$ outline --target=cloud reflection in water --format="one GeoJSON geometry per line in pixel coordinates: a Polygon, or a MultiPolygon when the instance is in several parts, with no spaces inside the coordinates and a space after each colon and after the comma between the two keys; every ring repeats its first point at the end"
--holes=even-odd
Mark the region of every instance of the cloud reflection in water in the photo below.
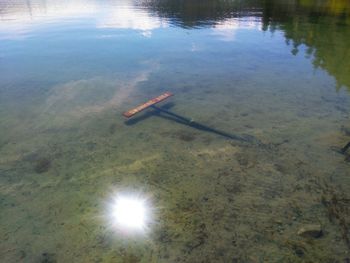
{"type": "Polygon", "coordinates": [[[16,0],[7,4],[4,1],[0,6],[1,11],[0,24],[0,39],[20,39],[29,36],[31,32],[55,24],[65,23],[75,19],[82,19],[86,18],[96,24],[96,28],[105,29],[127,29],[140,31],[143,36],[148,37],[152,36],[152,30],[168,27],[168,23],[166,19],[153,16],[143,8],[134,8],[130,1],[121,1],[105,4],[106,5],[97,4],[93,1],[29,1],[16,0]]]}

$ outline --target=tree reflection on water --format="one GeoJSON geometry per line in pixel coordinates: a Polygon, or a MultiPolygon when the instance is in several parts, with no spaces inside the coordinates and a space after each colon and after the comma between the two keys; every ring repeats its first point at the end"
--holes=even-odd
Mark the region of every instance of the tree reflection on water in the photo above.
{"type": "Polygon", "coordinates": [[[292,46],[292,54],[297,55],[302,44],[307,47],[306,54],[310,57],[315,68],[322,68],[336,78],[338,90],[344,85],[350,92],[350,74],[347,73],[350,66],[350,2],[346,0],[335,1],[331,0],[325,1],[308,0],[298,1],[293,0],[285,1],[270,0],[260,1],[256,0],[240,1],[210,0],[202,1],[198,0],[180,1],[164,0],[166,1],[144,1],[144,5],[156,12],[159,16],[170,18],[172,22],[179,26],[187,28],[208,27],[214,26],[221,21],[230,18],[255,17],[262,20],[262,30],[274,32],[276,30],[283,31],[287,43],[292,46]]]}
{"type": "Polygon", "coordinates": [[[287,4],[282,4],[277,1],[266,1],[266,5],[263,14],[263,24],[264,30],[269,30],[273,31],[277,29],[283,31],[287,42],[292,45],[292,53],[297,56],[300,45],[306,45],[307,49],[306,53],[311,58],[315,68],[321,68],[325,70],[335,78],[337,82],[337,90],[344,86],[350,91],[350,76],[348,70],[350,66],[350,2],[345,0],[337,1],[326,1],[322,2],[310,0],[297,2],[292,0],[287,4]]]}

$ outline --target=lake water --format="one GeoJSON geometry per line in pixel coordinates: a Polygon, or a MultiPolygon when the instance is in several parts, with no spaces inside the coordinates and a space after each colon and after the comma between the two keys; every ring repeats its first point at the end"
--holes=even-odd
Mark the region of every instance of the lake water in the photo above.
{"type": "Polygon", "coordinates": [[[0,262],[311,262],[350,262],[350,152],[341,155],[340,150],[350,139],[350,3],[346,0],[333,1],[185,0],[112,1],[80,0],[0,0],[0,262]],[[112,208],[118,196],[132,196],[147,204],[147,221],[137,233],[116,224],[112,208]],[[175,95],[158,106],[217,130],[237,136],[233,140],[205,129],[198,129],[151,108],[127,121],[121,113],[167,91],[175,95]],[[302,230],[309,227],[323,230],[315,237],[302,230]]]}

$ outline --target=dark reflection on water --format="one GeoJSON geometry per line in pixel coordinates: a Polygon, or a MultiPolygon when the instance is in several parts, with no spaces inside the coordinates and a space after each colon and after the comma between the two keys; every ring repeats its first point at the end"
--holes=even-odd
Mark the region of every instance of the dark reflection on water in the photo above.
{"type": "Polygon", "coordinates": [[[349,72],[350,64],[350,2],[345,0],[337,1],[316,1],[312,0],[304,1],[296,1],[292,0],[288,1],[268,0],[263,1],[249,0],[245,1],[205,0],[174,1],[168,0],[160,1],[156,1],[149,0],[143,5],[154,11],[161,17],[171,18],[172,22],[177,26],[186,28],[209,27],[214,25],[221,21],[231,18],[238,18],[244,20],[244,17],[254,17],[256,21],[261,21],[263,31],[272,31],[279,30],[284,32],[287,44],[291,45],[291,51],[294,55],[298,55],[298,47],[303,44],[307,46],[307,55],[310,57],[315,68],[321,68],[327,71],[337,79],[337,88],[344,86],[350,90],[350,76],[349,72]]]}
{"type": "Polygon", "coordinates": [[[171,18],[173,23],[178,26],[186,28],[194,28],[206,26],[212,26],[221,21],[226,19],[233,18],[254,17],[258,18],[262,17],[262,8],[261,1],[254,1],[248,0],[246,1],[204,0],[205,1],[197,0],[184,1],[186,0],[177,1],[165,0],[166,1],[148,0],[150,1],[145,1],[143,5],[157,13],[157,15],[168,18],[171,18]]]}
{"type": "Polygon", "coordinates": [[[350,90],[350,74],[348,73],[350,66],[350,1],[304,1],[299,4],[295,3],[288,4],[288,1],[283,4],[279,1],[266,1],[269,5],[265,6],[263,14],[263,22],[265,30],[283,30],[287,43],[292,45],[292,54],[298,55],[298,47],[303,44],[307,46],[306,54],[310,57],[315,68],[321,68],[325,70],[335,77],[337,81],[337,88],[344,86],[350,90]]]}

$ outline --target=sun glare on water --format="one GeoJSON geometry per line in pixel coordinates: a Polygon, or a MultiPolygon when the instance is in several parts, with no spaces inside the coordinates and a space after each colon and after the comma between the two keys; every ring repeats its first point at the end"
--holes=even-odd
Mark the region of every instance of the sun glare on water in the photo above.
{"type": "Polygon", "coordinates": [[[141,234],[145,233],[148,229],[151,222],[151,210],[148,198],[143,197],[138,194],[130,194],[121,193],[113,195],[108,203],[107,209],[107,213],[108,223],[116,230],[124,234],[141,234]]]}

